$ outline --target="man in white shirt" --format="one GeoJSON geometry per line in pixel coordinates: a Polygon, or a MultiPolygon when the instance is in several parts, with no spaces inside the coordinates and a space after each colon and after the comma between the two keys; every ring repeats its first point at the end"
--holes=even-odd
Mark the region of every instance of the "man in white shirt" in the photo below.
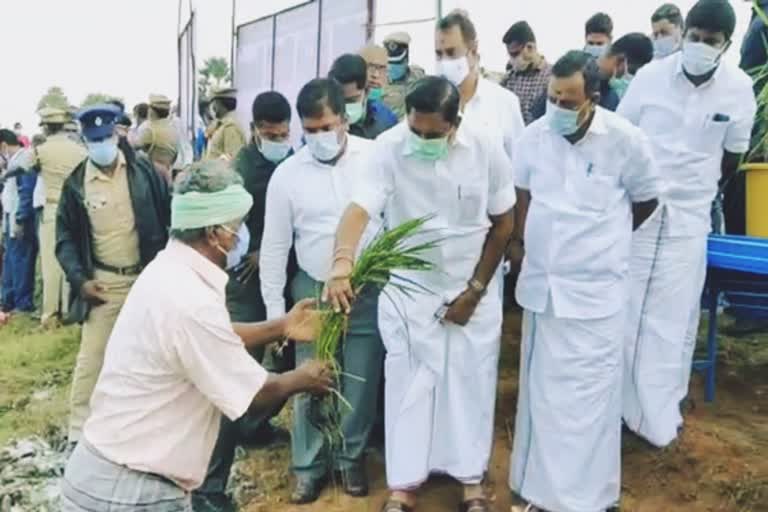
{"type": "Polygon", "coordinates": [[[395,226],[412,219],[430,215],[424,239],[441,238],[440,245],[426,256],[438,269],[430,272],[398,272],[405,278],[434,293],[415,294],[410,297],[391,287],[384,290],[388,299],[380,301],[379,324],[387,352],[385,366],[385,405],[387,482],[393,496],[382,509],[386,512],[409,511],[414,506],[416,492],[432,473],[446,473],[464,484],[463,510],[482,512],[491,510],[481,485],[491,452],[502,307],[499,293],[494,293],[497,270],[513,228],[515,195],[509,161],[499,141],[461,123],[459,90],[444,78],[426,77],[415,84],[406,99],[407,121],[381,135],[337,231],[334,264],[324,296],[337,308],[345,307],[354,295],[348,284],[354,253],[369,222],[384,212],[387,225],[395,226]]]}
{"type": "Polygon", "coordinates": [[[518,96],[511,91],[481,76],[477,34],[475,26],[464,11],[456,10],[440,20],[438,24],[435,37],[436,65],[436,74],[445,77],[458,88],[461,96],[461,109],[463,122],[471,122],[491,137],[498,137],[510,159],[514,158],[514,147],[525,126],[518,96]]]}
{"type": "MultiPolygon", "coordinates": [[[[307,144],[277,167],[267,189],[264,231],[261,246],[259,270],[262,294],[269,320],[285,314],[284,288],[286,284],[286,270],[291,245],[295,250],[300,270],[290,285],[293,299],[319,296],[333,262],[333,236],[344,209],[352,198],[352,182],[367,167],[371,141],[349,135],[343,90],[335,80],[319,79],[307,83],[298,94],[297,107],[307,144]]],[[[305,397],[297,397],[294,404],[294,422],[292,436],[292,460],[297,482],[291,501],[298,504],[316,501],[326,482],[329,470],[340,471],[345,492],[357,498],[368,494],[368,483],[365,472],[364,455],[375,414],[383,349],[377,327],[378,290],[371,288],[358,302],[351,316],[339,362],[345,374],[342,378],[340,391],[351,407],[343,410],[342,430],[345,441],[340,453],[329,454],[325,436],[310,423],[310,400],[305,397]]],[[[313,346],[299,346],[296,350],[297,362],[311,358],[315,351],[313,346]]],[[[373,223],[366,234],[369,241],[380,228],[381,223],[373,223]]]]}
{"type": "MultiPolygon", "coordinates": [[[[622,337],[628,292],[631,233],[657,208],[658,182],[648,141],[641,131],[612,112],[598,106],[600,79],[597,62],[583,51],[570,51],[553,66],[546,116],[529,125],[520,140],[515,165],[519,217],[513,242],[519,255],[523,255],[522,227],[525,253],[517,288],[517,300],[524,309],[519,397],[509,487],[533,509],[563,512],[604,511],[619,500],[620,484],[622,337]]],[[[513,511],[523,512],[525,504],[513,507],[513,511]]]]}
{"type": "Polygon", "coordinates": [[[682,51],[644,67],[633,81],[619,109],[620,114],[639,127],[648,135],[664,186],[661,199],[665,206],[663,213],[634,235],[633,248],[631,306],[625,332],[624,419],[629,428],[656,446],[666,446],[676,438],[683,422],[679,404],[687,395],[700,314],[700,301],[706,273],[707,237],[711,229],[710,206],[718,191],[718,183],[724,182],[735,173],[742,154],[748,149],[756,107],[750,79],[742,70],[720,59],[730,45],[735,23],[735,13],[727,1],[702,0],[693,7],[687,17],[682,51]]]}
{"type": "Polygon", "coordinates": [[[316,361],[306,363],[293,372],[277,375],[267,373],[246,350],[285,337],[307,341],[315,335],[311,302],[300,303],[284,318],[257,324],[232,324],[225,303],[227,254],[237,246],[237,231],[253,202],[237,175],[221,161],[210,161],[192,168],[178,182],[172,205],[171,242],[144,270],[133,286],[111,334],[101,372],[91,400],[91,413],[85,424],[83,434],[69,460],[62,481],[62,511],[108,512],[116,509],[192,511],[190,493],[202,483],[217,436],[222,413],[234,421],[248,410],[264,410],[298,392],[325,392],[332,383],[328,367],[316,361]]]}

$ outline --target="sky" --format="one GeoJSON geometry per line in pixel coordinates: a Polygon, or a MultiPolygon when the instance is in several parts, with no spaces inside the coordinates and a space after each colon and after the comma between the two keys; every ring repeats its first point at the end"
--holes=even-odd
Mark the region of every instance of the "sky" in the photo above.
{"type": "MultiPolygon", "coordinates": [[[[146,99],[150,93],[160,93],[175,99],[178,88],[177,38],[180,14],[184,24],[192,6],[196,11],[198,68],[206,57],[223,56],[229,59],[232,41],[232,0],[2,0],[3,29],[0,33],[0,47],[6,50],[1,61],[5,70],[0,96],[0,125],[8,126],[20,120],[26,133],[35,133],[38,120],[35,114],[38,101],[50,86],[61,86],[72,104],[79,104],[90,92],[100,92],[123,98],[129,107],[146,99]]],[[[566,51],[583,45],[583,26],[587,18],[598,11],[608,12],[614,20],[615,38],[631,31],[650,32],[650,15],[664,0],[442,0],[443,13],[459,6],[468,11],[478,30],[482,64],[489,69],[502,70],[507,58],[500,39],[509,25],[524,18],[530,23],[537,36],[539,49],[551,62],[566,51]]],[[[412,61],[431,71],[433,66],[433,29],[437,0],[376,0],[376,27],[374,39],[379,42],[391,31],[406,29],[412,34],[412,61]],[[429,20],[417,23],[401,23],[420,19],[429,20]]],[[[235,0],[235,23],[240,24],[301,3],[295,0],[235,0]]],[[[727,58],[737,60],[741,39],[749,22],[751,1],[732,0],[738,16],[737,32],[727,58]]],[[[677,4],[685,13],[696,0],[677,0],[677,4]]]]}

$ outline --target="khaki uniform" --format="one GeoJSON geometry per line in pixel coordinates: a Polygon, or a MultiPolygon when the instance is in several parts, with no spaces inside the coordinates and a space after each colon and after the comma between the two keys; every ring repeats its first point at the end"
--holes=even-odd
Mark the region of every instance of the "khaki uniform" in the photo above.
{"type": "MultiPolygon", "coordinates": [[[[84,179],[85,203],[90,222],[93,242],[93,254],[95,261],[114,267],[123,268],[140,264],[139,241],[127,178],[127,168],[123,154],[113,176],[104,175],[88,161],[84,179]]],[[[81,345],[77,356],[72,385],[69,430],[69,441],[78,441],[84,424],[90,412],[89,403],[102,367],[108,339],[136,276],[125,276],[95,268],[94,279],[103,283],[108,288],[104,294],[108,299],[106,303],[92,308],[82,328],[81,345]]]]}
{"type": "Polygon", "coordinates": [[[225,156],[231,160],[233,160],[241,149],[246,143],[246,138],[245,134],[238,124],[235,112],[230,112],[217,122],[217,126],[210,139],[206,156],[207,159],[213,159],[225,156]]]}
{"type": "Polygon", "coordinates": [[[62,132],[49,136],[46,142],[37,148],[37,164],[44,184],[45,196],[45,204],[39,230],[40,251],[43,289],[41,321],[45,323],[52,318],[65,315],[68,308],[69,285],[55,255],[56,231],[56,215],[64,181],[71,173],[87,156],[87,151],[82,145],[75,142],[65,133],[62,132]]]}
{"type": "Polygon", "coordinates": [[[415,66],[409,66],[409,70],[405,79],[393,83],[391,82],[383,88],[382,100],[386,106],[390,108],[397,116],[399,120],[402,120],[406,113],[405,108],[405,99],[411,85],[426,75],[422,68],[415,66]]]}
{"type": "Polygon", "coordinates": [[[149,154],[155,149],[170,150],[178,154],[178,132],[169,118],[148,121],[146,127],[142,128],[139,134],[138,147],[144,150],[149,154]]]}

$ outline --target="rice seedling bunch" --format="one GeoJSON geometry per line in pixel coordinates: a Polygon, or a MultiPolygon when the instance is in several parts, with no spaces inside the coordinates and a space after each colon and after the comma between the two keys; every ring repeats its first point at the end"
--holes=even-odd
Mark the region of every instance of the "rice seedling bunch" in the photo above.
{"type": "MultiPolygon", "coordinates": [[[[371,287],[381,289],[388,284],[395,287],[409,295],[415,292],[429,292],[417,284],[398,275],[396,271],[435,271],[434,264],[424,258],[426,253],[438,247],[440,241],[436,239],[421,243],[411,243],[415,236],[424,234],[424,226],[432,217],[423,217],[407,221],[392,229],[383,231],[364,249],[355,263],[350,278],[351,286],[357,295],[371,287]]],[[[328,447],[333,451],[338,444],[344,442],[341,427],[341,405],[348,410],[352,409],[350,405],[339,392],[342,376],[363,380],[362,376],[355,376],[344,374],[338,363],[338,358],[348,323],[348,316],[326,307],[321,314],[321,325],[318,337],[315,341],[316,358],[331,365],[336,383],[336,389],[330,394],[324,397],[314,397],[310,409],[310,421],[326,438],[328,447]]]]}

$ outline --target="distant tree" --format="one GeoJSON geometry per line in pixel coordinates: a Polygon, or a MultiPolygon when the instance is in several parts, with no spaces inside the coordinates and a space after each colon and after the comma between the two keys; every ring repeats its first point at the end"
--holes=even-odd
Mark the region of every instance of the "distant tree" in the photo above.
{"type": "Polygon", "coordinates": [[[49,88],[43,97],[39,100],[37,108],[39,110],[46,107],[51,107],[63,109],[68,109],[69,105],[68,99],[61,88],[57,86],[54,86],[49,88]]]}
{"type": "Polygon", "coordinates": [[[105,103],[113,99],[117,99],[122,101],[122,99],[109,95],[102,93],[89,93],[86,97],[82,102],[80,106],[81,108],[101,103],[105,103]]]}
{"type": "Polygon", "coordinates": [[[201,97],[208,97],[213,89],[221,88],[231,83],[231,72],[228,61],[222,57],[212,57],[207,59],[199,73],[200,75],[198,84],[201,97]]]}

